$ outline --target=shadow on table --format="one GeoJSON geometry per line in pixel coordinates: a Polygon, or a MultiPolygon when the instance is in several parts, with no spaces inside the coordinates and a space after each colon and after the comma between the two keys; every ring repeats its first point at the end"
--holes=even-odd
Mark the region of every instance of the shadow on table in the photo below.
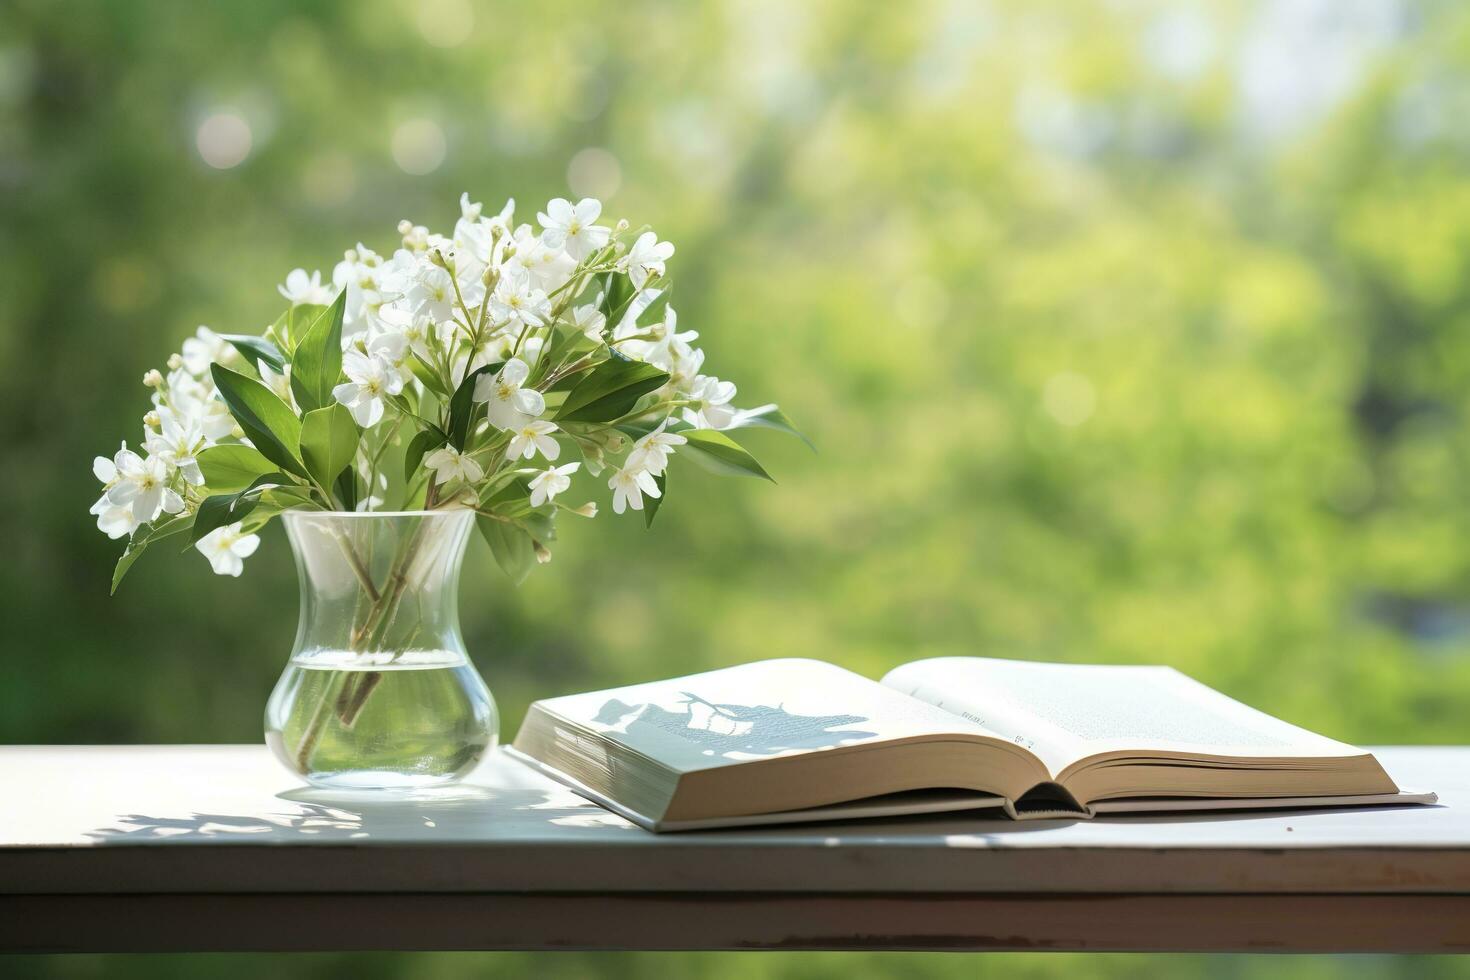
{"type": "Polygon", "coordinates": [[[389,841],[429,843],[435,840],[470,841],[498,838],[516,829],[552,826],[643,833],[630,823],[596,805],[557,791],[457,787],[451,792],[386,798],[302,788],[279,793],[276,798],[289,806],[273,813],[241,814],[196,812],[179,816],[128,814],[117,817],[117,825],[93,830],[86,835],[101,844],[123,844],[162,840],[224,842],[234,839],[242,842],[297,843],[389,841]]]}

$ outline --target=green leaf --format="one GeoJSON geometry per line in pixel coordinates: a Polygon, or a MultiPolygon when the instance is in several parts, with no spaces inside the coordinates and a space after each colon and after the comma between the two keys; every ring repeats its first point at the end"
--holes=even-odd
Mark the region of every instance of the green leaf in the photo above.
{"type": "Polygon", "coordinates": [[[667,471],[655,476],[655,482],[660,492],[659,497],[645,497],[644,504],[645,527],[650,527],[663,501],[667,495],[666,483],[667,471]]]}
{"type": "Polygon", "coordinates": [[[333,490],[337,496],[344,510],[349,511],[355,511],[358,503],[358,485],[354,468],[350,464],[339,473],[333,486],[333,490]]]}
{"type": "Polygon", "coordinates": [[[149,544],[189,529],[195,520],[194,515],[181,514],[172,517],[160,524],[144,525],[135,530],[123,555],[119,558],[113,573],[110,593],[114,595],[120,583],[134,562],[138,559],[149,544]]]}
{"type": "Polygon", "coordinates": [[[449,395],[440,380],[437,372],[423,362],[417,354],[413,354],[404,362],[417,379],[430,391],[441,397],[448,397],[449,395]]]}
{"type": "Polygon", "coordinates": [[[802,440],[813,452],[817,451],[815,445],[804,434],[797,430],[786,415],[775,404],[770,404],[756,409],[738,412],[734,422],[724,430],[753,427],[767,428],[793,435],[802,440]]]}
{"type": "Polygon", "coordinates": [[[278,472],[261,476],[245,489],[236,493],[211,495],[201,502],[195,517],[187,548],[215,529],[244,519],[256,506],[264,490],[289,484],[289,478],[278,472]]]}
{"type": "Polygon", "coordinates": [[[611,272],[604,278],[602,302],[600,310],[608,320],[609,330],[616,325],[613,314],[626,308],[634,293],[631,281],[625,273],[611,272]]]}
{"type": "Polygon", "coordinates": [[[475,408],[473,394],[477,380],[481,375],[498,373],[504,362],[481,367],[465,377],[450,400],[450,426],[448,434],[449,442],[457,449],[463,449],[469,434],[470,424],[475,408]]]}
{"type": "Polygon", "coordinates": [[[298,404],[305,413],[332,404],[332,390],[341,376],[342,351],[341,346],[341,331],[345,309],[346,293],[345,288],[331,306],[322,310],[298,341],[292,357],[291,388],[298,404]]]}
{"type": "Polygon", "coordinates": [[[415,435],[406,448],[404,465],[405,479],[411,482],[425,455],[442,446],[448,441],[448,436],[437,428],[423,429],[415,435]]]}
{"type": "Polygon", "coordinates": [[[319,304],[298,304],[289,308],[280,315],[273,325],[272,329],[289,354],[293,354],[305,333],[327,307],[319,304]]]}
{"type": "Polygon", "coordinates": [[[265,386],[216,363],[211,365],[211,374],[219,392],[232,414],[260,453],[278,466],[298,476],[307,476],[307,472],[297,453],[300,442],[301,422],[289,406],[265,386]]]}
{"type": "MultiPolygon", "coordinates": [[[[560,326],[553,329],[551,338],[532,375],[533,380],[538,384],[553,371],[598,349],[600,343],[589,338],[579,329],[575,327],[560,326]]],[[[575,384],[575,376],[571,380],[575,384]]]]}
{"type": "Polygon", "coordinates": [[[281,510],[294,509],[325,510],[312,496],[310,491],[302,486],[293,484],[266,488],[260,498],[281,510]]]}
{"type": "Polygon", "coordinates": [[[529,509],[523,516],[515,519],[522,528],[533,537],[533,541],[543,544],[556,541],[556,529],[555,525],[556,511],[555,506],[543,505],[542,507],[529,509]]]}
{"type": "Polygon", "coordinates": [[[531,536],[517,526],[481,514],[477,519],[479,530],[487,542],[498,565],[517,586],[524,581],[535,563],[534,547],[531,536]]]}
{"type": "Polygon", "coordinates": [[[323,488],[330,487],[342,470],[351,465],[356,456],[360,434],[349,410],[338,402],[332,405],[307,412],[302,421],[300,450],[302,459],[310,473],[323,488]]]}
{"type": "Polygon", "coordinates": [[[257,360],[265,361],[276,373],[283,373],[286,362],[285,356],[275,344],[264,338],[246,335],[221,334],[220,338],[226,341],[236,348],[254,368],[257,360]]]}
{"type": "Polygon", "coordinates": [[[197,461],[203,475],[206,486],[213,492],[233,492],[244,488],[258,477],[278,467],[257,450],[249,446],[232,444],[208,447],[198,454],[197,461]]]}
{"type": "Polygon", "coordinates": [[[679,447],[677,455],[688,458],[708,471],[721,475],[749,476],[774,481],[770,476],[747,451],[719,431],[707,429],[692,429],[682,433],[689,440],[685,446],[679,447]]]}
{"type": "Polygon", "coordinates": [[[662,386],[668,381],[669,375],[655,367],[645,363],[614,358],[600,364],[589,373],[571,390],[556,416],[557,421],[607,422],[617,419],[630,412],[641,396],[662,386]]]}

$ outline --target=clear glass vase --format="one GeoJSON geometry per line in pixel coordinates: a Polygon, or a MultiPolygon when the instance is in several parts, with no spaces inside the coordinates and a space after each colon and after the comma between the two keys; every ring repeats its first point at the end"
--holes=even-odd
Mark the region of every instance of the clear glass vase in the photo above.
{"type": "Polygon", "coordinates": [[[297,561],[301,600],[300,619],[291,658],[268,702],[265,719],[267,743],[285,766],[315,786],[333,789],[409,790],[450,783],[467,774],[498,739],[498,714],[492,695],[466,654],[459,628],[457,596],[461,564],[475,516],[469,509],[402,513],[339,513],[287,511],[282,518],[297,561]]]}

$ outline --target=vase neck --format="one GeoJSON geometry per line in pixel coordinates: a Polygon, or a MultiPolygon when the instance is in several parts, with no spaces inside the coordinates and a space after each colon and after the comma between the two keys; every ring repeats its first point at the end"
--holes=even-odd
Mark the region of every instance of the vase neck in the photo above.
{"type": "Polygon", "coordinates": [[[296,558],[300,583],[301,609],[293,659],[329,666],[360,660],[367,664],[436,665],[424,661],[464,655],[459,629],[457,601],[459,572],[474,516],[473,511],[460,509],[414,513],[372,514],[289,511],[282,517],[296,558]]]}

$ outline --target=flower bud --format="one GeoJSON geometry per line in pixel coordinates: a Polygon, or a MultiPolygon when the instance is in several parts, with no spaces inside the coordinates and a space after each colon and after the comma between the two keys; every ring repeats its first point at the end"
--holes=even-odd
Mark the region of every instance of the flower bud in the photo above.
{"type": "Polygon", "coordinates": [[[161,425],[161,418],[158,412],[150,410],[143,418],[144,425],[150,428],[159,428],[161,425]]]}
{"type": "Polygon", "coordinates": [[[569,508],[570,512],[586,518],[592,518],[596,516],[598,511],[597,505],[594,501],[590,501],[576,508],[569,508]]]}
{"type": "Polygon", "coordinates": [[[616,223],[615,230],[616,233],[620,233],[626,231],[630,226],[629,222],[625,217],[616,223]]]}
{"type": "Polygon", "coordinates": [[[429,259],[431,263],[441,268],[447,268],[447,263],[440,249],[436,248],[429,253],[429,259]]]}
{"type": "Polygon", "coordinates": [[[167,361],[167,365],[170,370],[177,370],[183,366],[183,360],[180,354],[174,353],[169,356],[167,361]]]}
{"type": "Polygon", "coordinates": [[[397,230],[400,235],[405,236],[409,235],[413,230],[412,222],[407,219],[402,219],[397,225],[397,230]]]}
{"type": "Polygon", "coordinates": [[[552,554],[541,542],[533,540],[533,548],[536,560],[540,564],[546,564],[550,562],[552,558],[552,554]]]}
{"type": "Polygon", "coordinates": [[[157,388],[161,388],[165,380],[157,369],[150,369],[143,377],[143,383],[146,387],[157,388]]]}
{"type": "Polygon", "coordinates": [[[344,253],[344,261],[351,263],[356,263],[359,257],[356,249],[347,249],[344,253]]]}

